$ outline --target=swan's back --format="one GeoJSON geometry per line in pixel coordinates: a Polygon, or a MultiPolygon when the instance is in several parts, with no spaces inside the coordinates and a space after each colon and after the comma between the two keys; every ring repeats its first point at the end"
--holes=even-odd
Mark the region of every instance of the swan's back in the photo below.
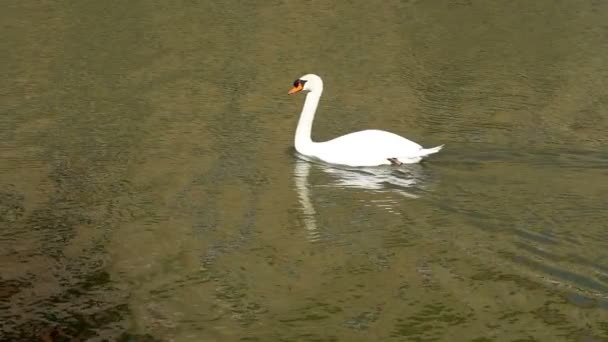
{"type": "Polygon", "coordinates": [[[331,160],[335,163],[347,165],[366,166],[370,166],[386,164],[390,164],[389,158],[417,158],[421,155],[422,146],[414,142],[393,133],[379,130],[366,130],[352,133],[318,144],[318,157],[324,160],[331,160]]]}

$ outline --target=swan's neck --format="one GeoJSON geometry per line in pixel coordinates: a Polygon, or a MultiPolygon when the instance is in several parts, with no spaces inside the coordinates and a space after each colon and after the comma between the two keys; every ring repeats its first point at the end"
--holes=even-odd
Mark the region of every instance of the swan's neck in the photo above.
{"type": "Polygon", "coordinates": [[[322,93],[322,90],[312,91],[307,94],[306,98],[295,133],[295,149],[299,152],[306,155],[311,154],[315,143],[312,141],[311,134],[312,127],[314,118],[319,101],[322,93]]]}

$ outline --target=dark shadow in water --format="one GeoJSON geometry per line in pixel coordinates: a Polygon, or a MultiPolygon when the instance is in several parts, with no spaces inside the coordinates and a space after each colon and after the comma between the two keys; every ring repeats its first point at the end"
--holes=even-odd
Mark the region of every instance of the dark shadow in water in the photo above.
{"type": "MultiPolygon", "coordinates": [[[[106,272],[101,271],[90,274],[80,282],[73,284],[60,293],[32,304],[31,311],[39,313],[40,318],[28,320],[12,327],[10,323],[20,322],[18,315],[13,316],[9,314],[5,318],[10,330],[1,329],[0,340],[15,341],[67,341],[84,340],[96,336],[96,330],[121,321],[128,315],[130,311],[127,304],[106,305],[99,302],[89,304],[100,306],[100,308],[88,313],[79,313],[77,308],[69,309],[63,312],[56,308],[66,305],[70,307],[71,303],[82,301],[92,291],[98,290],[109,284],[110,278],[106,272]]],[[[2,281],[0,285],[0,305],[6,300],[13,296],[18,296],[20,292],[28,289],[33,284],[16,281],[2,281]]]]}

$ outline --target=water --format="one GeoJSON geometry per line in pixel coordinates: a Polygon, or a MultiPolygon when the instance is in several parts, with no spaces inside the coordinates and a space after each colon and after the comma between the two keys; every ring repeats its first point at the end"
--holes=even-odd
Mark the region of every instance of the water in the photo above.
{"type": "Polygon", "coordinates": [[[262,3],[61,1],[9,4],[3,13],[0,95],[0,339],[10,341],[36,340],[209,341],[377,341],[467,340],[488,341],[543,340],[601,341],[608,339],[607,165],[608,5],[600,1],[573,2],[371,1],[357,3],[311,1],[262,3]],[[388,129],[430,147],[445,142],[446,148],[425,164],[398,168],[344,169],[302,160],[292,150],[293,133],[304,97],[285,95],[294,79],[310,71],[323,76],[326,87],[312,133],[318,141],[363,128],[388,129]]]}

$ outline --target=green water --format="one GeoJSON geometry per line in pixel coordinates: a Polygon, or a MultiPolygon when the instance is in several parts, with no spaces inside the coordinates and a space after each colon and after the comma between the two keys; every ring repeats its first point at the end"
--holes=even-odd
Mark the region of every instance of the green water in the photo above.
{"type": "Polygon", "coordinates": [[[0,109],[0,340],[241,341],[605,341],[608,337],[608,63],[608,3],[601,1],[371,1],[175,2],[143,1],[14,1],[2,10],[0,109]],[[304,97],[285,95],[296,78],[307,73],[320,74],[326,85],[312,133],[317,141],[365,128],[387,129],[427,146],[447,145],[426,164],[390,169],[350,170],[299,160],[293,150],[293,134],[304,97]]]}

